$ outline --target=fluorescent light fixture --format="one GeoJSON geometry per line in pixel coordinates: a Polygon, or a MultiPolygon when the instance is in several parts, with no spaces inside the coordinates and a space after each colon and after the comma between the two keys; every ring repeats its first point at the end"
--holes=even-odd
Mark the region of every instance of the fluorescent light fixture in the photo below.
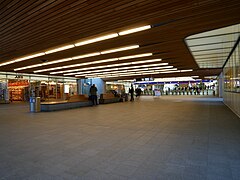
{"type": "Polygon", "coordinates": [[[0,66],[4,66],[9,64],[13,64],[14,63],[19,62],[33,58],[45,55],[45,53],[36,53],[38,54],[29,55],[31,56],[26,56],[21,58],[15,59],[14,60],[3,63],[0,64],[0,66]]]}
{"type": "Polygon", "coordinates": [[[127,72],[137,71],[141,71],[142,69],[142,71],[147,70],[149,70],[149,68],[137,68],[139,69],[135,69],[127,70],[127,72]]]}
{"type": "MultiPolygon", "coordinates": [[[[38,64],[27,66],[19,68],[14,69],[14,71],[19,71],[20,70],[32,68],[39,67],[52,64],[63,62],[70,61],[73,59],[71,58],[64,58],[66,59],[62,59],[49,62],[38,64]]],[[[39,72],[42,72],[47,71],[45,69],[43,70],[39,70],[39,72]]],[[[61,69],[61,67],[56,67],[56,69],[61,69]]],[[[48,69],[52,69],[54,68],[50,68],[48,69]]]]}
{"type": "MultiPolygon", "coordinates": [[[[158,64],[153,64],[143,65],[133,66],[123,67],[117,68],[118,71],[119,70],[125,70],[132,71],[137,70],[133,68],[147,68],[149,69],[147,70],[152,70],[152,68],[148,68],[149,67],[153,67],[162,65],[164,63],[160,63],[158,64]],[[129,70],[129,69],[133,69],[134,70],[129,70]]],[[[87,71],[88,73],[95,72],[109,71],[116,70],[116,69],[116,68],[113,68],[109,69],[104,69],[93,71],[87,71]]],[[[86,72],[77,72],[73,73],[69,73],[63,75],[65,76],[72,75],[80,74],[84,74],[86,72]]],[[[90,67],[90,68],[95,69],[102,68],[106,68],[102,66],[98,66],[96,67],[90,67]]],[[[89,68],[81,68],[83,69],[78,69],[78,71],[90,70],[89,69],[89,68]]],[[[121,63],[119,64],[114,64],[111,66],[115,65],[113,66],[119,66],[123,64],[124,64],[126,63],[121,63]]],[[[168,68],[174,67],[172,66],[162,66],[168,68]]],[[[132,64],[131,63],[131,62],[127,64],[128,65],[132,64]]],[[[162,67],[158,67],[159,70],[162,67]]]]}
{"type": "Polygon", "coordinates": [[[123,60],[128,59],[137,58],[150,56],[154,55],[151,53],[145,53],[143,54],[132,55],[130,56],[119,57],[119,60],[123,60]]]}
{"type": "Polygon", "coordinates": [[[173,68],[173,66],[162,66],[160,67],[152,67],[148,69],[162,69],[173,68]]]}
{"type": "MultiPolygon", "coordinates": [[[[69,58],[58,60],[53,61],[46,63],[42,63],[30,66],[27,66],[14,69],[14,71],[16,71],[30,68],[44,66],[46,65],[58,63],[68,61],[79,59],[90,57],[97,56],[101,54],[101,52],[93,52],[95,53],[91,53],[77,56],[69,58]]],[[[119,59],[117,58],[111,58],[113,59],[109,59],[103,60],[95,61],[95,63],[99,63],[106,62],[115,61],[119,59]]],[[[118,51],[127,50],[128,48],[132,49],[130,48],[136,48],[138,46],[139,48],[139,45],[132,45],[134,46],[122,47],[123,48],[118,48],[118,51]]],[[[83,64],[77,64],[75,65],[63,66],[60,68],[56,68],[58,69],[62,69],[66,68],[73,67],[81,66],[83,64]]],[[[37,71],[40,72],[44,72],[49,70],[50,69],[46,69],[43,71],[37,71]]],[[[112,53],[109,50],[105,50],[110,52],[107,53],[112,53]]],[[[94,62],[93,62],[90,64],[94,64],[94,62]]],[[[51,70],[53,69],[51,68],[50,68],[51,70]]]]}
{"type": "Polygon", "coordinates": [[[45,53],[39,53],[35,54],[21,58],[15,59],[14,62],[18,62],[22,61],[33,58],[45,55],[45,53]]]}
{"type": "Polygon", "coordinates": [[[136,69],[128,70],[118,70],[118,68],[114,68],[114,72],[113,69],[106,69],[102,70],[88,71],[82,72],[77,75],[74,76],[80,76],[95,75],[101,75],[116,74],[128,74],[143,73],[154,73],[158,74],[158,72],[153,71],[155,70],[150,70],[147,68],[136,69]],[[103,72],[104,71],[106,72],[103,72]]]}
{"type": "Polygon", "coordinates": [[[112,33],[114,34],[110,34],[106,35],[91,39],[83,41],[81,41],[77,43],[75,43],[75,46],[82,46],[87,44],[91,44],[92,43],[101,41],[117,37],[119,35],[116,33],[112,33]]]}
{"type": "Polygon", "coordinates": [[[139,75],[143,75],[140,73],[135,73],[137,74],[132,74],[120,75],[120,77],[123,76],[130,76],[139,75]]]}
{"type": "MultiPolygon", "coordinates": [[[[150,60],[146,60],[140,61],[132,62],[132,64],[137,64],[141,62],[141,63],[145,63],[156,62],[162,61],[162,59],[154,59],[150,60]]],[[[168,64],[167,62],[166,65],[168,64]]]]}
{"type": "Polygon", "coordinates": [[[96,53],[91,53],[78,56],[72,57],[73,60],[85,58],[89,57],[96,56],[100,55],[100,52],[94,52],[96,53]]]}
{"type": "Polygon", "coordinates": [[[169,71],[176,71],[178,69],[176,68],[173,68],[169,69],[157,69],[154,71],[158,72],[169,71]]]}
{"type": "MultiPolygon", "coordinates": [[[[119,36],[133,33],[149,29],[151,28],[151,25],[147,25],[145,26],[139,27],[131,29],[117,33],[108,34],[108,35],[101,36],[83,41],[77,42],[78,43],[68,45],[53,49],[43,52],[35,54],[21,58],[16,59],[8,62],[2,63],[1,62],[0,66],[4,66],[10,64],[26,60],[41,56],[61,51],[68,49],[73,48],[76,46],[82,46],[88,44],[105,40],[117,37],[119,36]]],[[[130,49],[139,48],[139,45],[133,45],[133,46],[118,48],[120,49],[115,49],[103,51],[100,53],[105,54],[120,51],[122,51],[130,49]]],[[[80,57],[77,56],[72,59],[75,59],[84,58],[80,56],[80,57]]],[[[38,66],[34,66],[37,67],[42,66],[40,65],[38,66]]],[[[90,57],[89,55],[88,57],[90,57]]]]}
{"type": "MultiPolygon", "coordinates": [[[[148,60],[140,61],[136,61],[128,63],[121,63],[109,65],[106,66],[110,67],[119,66],[134,64],[146,63],[153,62],[161,61],[161,59],[155,59],[153,60],[148,60]]],[[[60,71],[54,72],[49,73],[51,74],[57,74],[64,73],[73,72],[80,71],[83,69],[74,69],[70,70],[60,71]]],[[[93,64],[105,62],[115,61],[116,59],[116,62],[118,58],[111,58],[113,59],[102,60],[96,61],[94,61],[90,64],[93,64]]],[[[96,68],[102,68],[102,66],[95,66],[97,67],[93,67],[96,68]]],[[[65,69],[65,67],[68,68],[68,66],[64,66],[65,69]]]]}
{"type": "Polygon", "coordinates": [[[54,49],[44,52],[47,54],[56,53],[54,52],[62,51],[68,49],[76,47],[72,44],[70,45],[68,45],[54,49]]]}
{"type": "Polygon", "coordinates": [[[0,66],[3,66],[14,63],[14,61],[10,61],[2,63],[1,62],[0,66]]]}
{"type": "MultiPolygon", "coordinates": [[[[62,73],[68,73],[63,75],[74,75],[80,73],[75,71],[81,71],[93,69],[98,69],[100,68],[121,66],[132,65],[132,62],[127,62],[129,63],[120,63],[108,65],[98,66],[85,68],[77,69],[63,71],[53,72],[49,74],[62,73]],[[69,72],[73,72],[74,73],[69,73],[69,72]]],[[[160,67],[158,68],[164,68],[164,67],[169,68],[174,67],[172,66],[162,66],[162,65],[166,64],[164,63],[160,63],[156,64],[152,64],[142,65],[134,66],[122,67],[118,68],[119,70],[130,69],[143,67],[145,68],[149,67],[161,66],[163,67],[160,67]]],[[[139,64],[142,64],[143,62],[144,61],[140,61],[139,64]]]]}
{"type": "Polygon", "coordinates": [[[92,64],[103,63],[108,62],[117,61],[119,59],[117,58],[110,58],[112,59],[107,59],[95,61],[92,62],[92,64]]]}
{"type": "Polygon", "coordinates": [[[139,27],[127,30],[123,31],[122,31],[118,33],[120,36],[129,34],[141,31],[146,30],[151,28],[151,25],[147,25],[145,26],[139,27]]]}
{"type": "Polygon", "coordinates": [[[163,71],[158,73],[172,73],[181,72],[179,70],[171,71],[173,70],[169,71],[163,71]]]}
{"type": "Polygon", "coordinates": [[[159,72],[149,72],[151,73],[145,72],[147,73],[142,73],[142,75],[155,74],[159,74],[159,72]]]}
{"type": "Polygon", "coordinates": [[[194,71],[192,69],[189,69],[185,70],[180,70],[180,72],[187,72],[194,71]]]}
{"type": "Polygon", "coordinates": [[[133,46],[119,47],[121,48],[112,49],[100,52],[102,53],[100,54],[105,54],[117,52],[122,51],[133,49],[139,48],[139,45],[131,45],[133,46]]]}

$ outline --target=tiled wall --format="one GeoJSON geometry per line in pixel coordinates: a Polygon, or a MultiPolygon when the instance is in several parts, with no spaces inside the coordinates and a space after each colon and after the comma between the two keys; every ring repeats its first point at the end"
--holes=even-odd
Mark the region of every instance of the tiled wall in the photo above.
{"type": "Polygon", "coordinates": [[[235,49],[224,68],[223,73],[224,71],[224,88],[223,99],[225,104],[234,112],[240,117],[240,46],[238,41],[238,44],[235,49]]]}

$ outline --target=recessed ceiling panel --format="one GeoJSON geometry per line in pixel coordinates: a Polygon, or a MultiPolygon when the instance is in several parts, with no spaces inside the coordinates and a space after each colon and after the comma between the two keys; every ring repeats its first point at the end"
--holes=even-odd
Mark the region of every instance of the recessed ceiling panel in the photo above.
{"type": "Polygon", "coordinates": [[[232,49],[240,34],[240,24],[236,24],[238,25],[229,26],[227,27],[214,30],[189,36],[185,40],[196,62],[200,68],[222,68],[228,56],[232,49]]]}

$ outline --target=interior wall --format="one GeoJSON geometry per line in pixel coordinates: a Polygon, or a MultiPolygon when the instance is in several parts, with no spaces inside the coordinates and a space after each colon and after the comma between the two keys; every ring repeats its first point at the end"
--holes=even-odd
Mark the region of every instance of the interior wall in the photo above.
{"type": "Polygon", "coordinates": [[[240,93],[234,93],[228,92],[224,92],[224,101],[225,105],[226,105],[240,118],[240,93]]]}

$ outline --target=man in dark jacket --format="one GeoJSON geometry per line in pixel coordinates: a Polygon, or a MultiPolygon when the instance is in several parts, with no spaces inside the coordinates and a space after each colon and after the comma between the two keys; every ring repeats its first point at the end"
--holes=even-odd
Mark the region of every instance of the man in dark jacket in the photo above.
{"type": "Polygon", "coordinates": [[[133,86],[132,84],[130,90],[129,88],[129,92],[131,96],[131,97],[130,101],[134,101],[134,91],[133,86]]]}
{"type": "Polygon", "coordinates": [[[90,88],[90,92],[91,98],[93,105],[95,104],[96,106],[98,104],[97,99],[97,91],[98,91],[94,83],[90,88]]]}

